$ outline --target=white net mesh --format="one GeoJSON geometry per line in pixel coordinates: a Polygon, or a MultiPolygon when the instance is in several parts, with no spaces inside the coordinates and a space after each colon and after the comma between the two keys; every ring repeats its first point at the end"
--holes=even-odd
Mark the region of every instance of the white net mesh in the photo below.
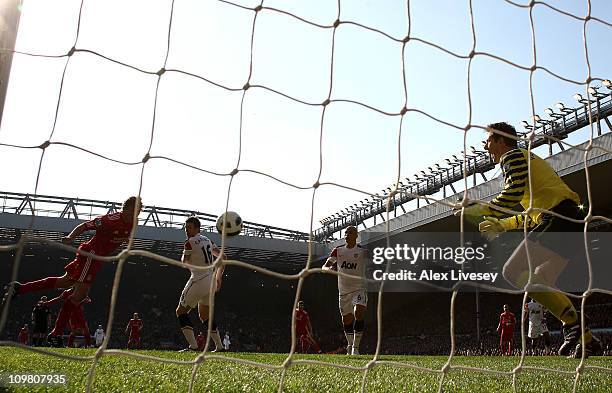
{"type": "MultiPolygon", "coordinates": [[[[234,179],[246,173],[257,174],[294,189],[312,191],[310,218],[311,234],[314,230],[315,196],[321,186],[339,187],[373,196],[370,191],[322,180],[321,172],[326,159],[322,147],[327,134],[326,130],[328,107],[347,102],[396,120],[397,142],[391,154],[397,154],[396,191],[400,181],[402,149],[400,143],[406,117],[416,113],[463,133],[463,151],[467,150],[470,129],[484,129],[483,125],[473,124],[472,85],[474,59],[484,58],[505,64],[513,69],[528,73],[532,115],[536,114],[533,81],[535,72],[540,71],[555,79],[584,88],[586,96],[592,83],[603,78],[591,72],[587,31],[591,27],[610,29],[612,24],[591,15],[591,1],[586,1],[586,16],[575,15],[543,2],[520,3],[505,1],[509,5],[528,12],[532,41],[531,64],[526,64],[478,49],[476,23],[472,1],[467,2],[471,40],[468,50],[456,51],[422,38],[412,32],[415,22],[411,13],[413,2],[406,2],[405,13],[395,13],[395,17],[402,19],[407,32],[390,34],[383,28],[374,28],[344,17],[342,1],[321,4],[326,7],[334,6],[335,20],[331,24],[274,6],[264,6],[264,2],[254,5],[245,5],[219,0],[228,9],[239,9],[247,13],[242,22],[249,24],[250,45],[247,49],[248,73],[244,82],[238,77],[232,78],[233,67],[223,73],[210,69],[210,76],[167,67],[170,50],[176,45],[178,53],[183,50],[181,36],[185,34],[175,20],[175,9],[185,3],[172,1],[168,6],[166,40],[163,65],[158,69],[121,61],[98,50],[79,47],[82,7],[94,6],[89,2],[82,1],[75,24],[74,45],[67,53],[51,55],[36,53],[14,52],[22,56],[39,56],[62,59],[64,63],[59,84],[53,124],[48,135],[28,145],[1,143],[3,148],[41,150],[34,192],[38,190],[47,150],[59,146],[80,150],[120,165],[140,167],[139,195],[143,187],[147,164],[166,160],[193,170],[228,179],[225,207],[229,206],[234,179]],[[83,59],[110,66],[125,67],[135,79],[145,74],[158,79],[153,94],[148,145],[142,160],[134,161],[100,153],[85,144],[58,141],[54,137],[59,116],[70,116],[70,107],[64,103],[62,94],[72,63],[83,59]],[[152,147],[156,141],[158,121],[172,121],[159,112],[160,85],[169,75],[186,77],[192,83],[203,83],[240,95],[240,108],[233,119],[229,119],[238,135],[237,159],[227,171],[192,164],[181,157],[152,155],[152,147]],[[259,170],[247,169],[242,166],[244,130],[247,126],[249,97],[262,91],[287,99],[294,103],[319,109],[317,120],[319,125],[318,172],[309,187],[259,170]],[[311,99],[321,92],[297,91],[291,78],[309,77],[305,75],[293,75],[275,86],[262,84],[253,80],[253,71],[257,66],[255,43],[261,34],[267,39],[273,39],[268,31],[260,32],[260,24],[269,18],[287,18],[286,25],[310,29],[329,39],[329,53],[311,53],[326,60],[317,71],[320,78],[328,81],[323,100],[311,99]],[[401,88],[398,94],[401,106],[392,109],[386,100],[370,102],[366,93],[351,98],[338,97],[334,93],[337,84],[348,83],[335,75],[336,57],[339,50],[348,50],[337,46],[341,28],[350,28],[374,34],[379,45],[396,44],[401,65],[401,88]],[[403,60],[410,43],[418,43],[440,51],[454,59],[467,62],[467,121],[463,123],[451,121],[410,105],[409,82],[413,76],[403,60]],[[586,75],[581,79],[567,77],[539,63],[534,12],[543,8],[581,24],[586,75]]],[[[455,349],[455,303],[457,291],[452,292],[450,307],[450,328],[451,350],[446,363],[438,370],[407,363],[380,359],[382,336],[382,286],[377,297],[377,333],[376,350],[369,362],[362,367],[350,366],[293,357],[296,349],[295,329],[292,329],[292,346],[283,364],[278,366],[209,353],[207,346],[204,352],[190,361],[184,362],[127,351],[106,349],[112,330],[122,273],[126,260],[131,256],[144,256],[166,264],[185,268],[179,262],[148,251],[134,249],[134,232],[126,248],[117,256],[96,259],[117,262],[105,341],[93,356],[71,356],[35,348],[29,350],[70,360],[91,362],[86,390],[91,391],[97,363],[102,356],[115,355],[194,366],[188,391],[193,389],[198,369],[206,359],[221,359],[281,371],[277,391],[283,391],[286,371],[296,364],[311,364],[348,369],[363,373],[361,391],[365,390],[369,372],[376,366],[385,365],[422,371],[439,375],[439,392],[450,370],[456,369],[482,372],[512,377],[513,389],[517,391],[516,376],[527,369],[575,375],[575,390],[582,374],[588,369],[608,372],[612,369],[588,365],[583,358],[575,371],[568,372],[550,368],[525,365],[526,339],[522,328],[522,355],[513,371],[505,372],[453,364],[455,349]]],[[[231,265],[250,269],[285,280],[298,280],[294,306],[300,298],[305,278],[322,270],[311,266],[313,253],[310,248],[308,262],[298,275],[287,275],[236,260],[217,261],[214,266],[231,265]]],[[[2,251],[17,251],[13,263],[13,281],[17,276],[25,245],[32,241],[72,250],[76,250],[26,233],[16,244],[0,247],[2,251]]],[[[590,118],[589,143],[583,149],[587,188],[591,188],[587,162],[590,153],[597,149],[612,155],[612,150],[596,145],[593,141],[595,119],[590,118]]],[[[582,309],[589,295],[595,292],[612,294],[610,291],[594,288],[590,286],[580,295],[567,294],[580,299],[582,309]]],[[[596,220],[612,223],[611,218],[592,215],[590,209],[583,225],[596,220]]],[[[4,328],[8,312],[7,308],[1,318],[0,333],[4,328]]],[[[510,293],[524,293],[524,304],[529,284],[522,291],[506,291],[510,293]]],[[[531,150],[532,133],[524,138],[531,150]]],[[[468,178],[464,175],[464,190],[469,189],[468,178]]],[[[429,195],[429,201],[448,203],[429,195]]],[[[568,142],[547,136],[557,142],[571,146],[568,142]]],[[[209,311],[211,320],[214,313],[214,300],[209,311]]],[[[2,342],[1,345],[18,346],[15,342],[2,342]]],[[[231,63],[232,59],[220,59],[220,64],[231,63]]],[[[394,194],[390,193],[385,201],[390,204],[394,194]]],[[[202,27],[202,34],[210,33],[207,27],[202,27]]],[[[294,45],[306,46],[307,42],[298,42],[294,45]]],[[[593,102],[588,100],[589,114],[593,102]]],[[[221,249],[226,246],[223,238],[221,249]]],[[[124,58],[120,52],[117,58],[124,58]]]]}

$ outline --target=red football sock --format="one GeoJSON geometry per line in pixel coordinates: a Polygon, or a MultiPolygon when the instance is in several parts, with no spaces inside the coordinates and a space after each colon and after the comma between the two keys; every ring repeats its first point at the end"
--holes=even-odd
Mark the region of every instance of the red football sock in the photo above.
{"type": "Polygon", "coordinates": [[[317,353],[320,353],[321,351],[320,347],[317,341],[313,339],[312,342],[314,348],[317,353]]]}
{"type": "Polygon", "coordinates": [[[84,334],[85,346],[88,347],[91,345],[91,337],[88,330],[85,330],[84,334]]]}
{"type": "Polygon", "coordinates": [[[35,281],[24,283],[19,286],[18,291],[19,294],[45,290],[50,289],[54,289],[59,278],[60,277],[47,277],[47,278],[35,281]]]}
{"type": "Polygon", "coordinates": [[[75,334],[71,332],[68,339],[68,344],[66,345],[70,348],[74,347],[73,346],[75,335],[75,334]]]}
{"type": "Polygon", "coordinates": [[[54,336],[63,335],[66,326],[71,317],[73,312],[77,306],[76,304],[72,302],[70,298],[65,301],[60,310],[58,314],[54,329],[50,334],[54,336]]]}

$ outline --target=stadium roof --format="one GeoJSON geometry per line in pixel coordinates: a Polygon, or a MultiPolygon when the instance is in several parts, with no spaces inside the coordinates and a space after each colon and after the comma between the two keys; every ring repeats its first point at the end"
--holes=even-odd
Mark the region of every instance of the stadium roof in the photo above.
{"type": "MultiPolygon", "coordinates": [[[[118,210],[122,204],[116,202],[100,201],[52,196],[0,192],[2,200],[2,209],[0,213],[0,244],[6,245],[15,244],[26,230],[32,229],[32,236],[58,242],[78,224],[93,217],[118,210]]],[[[285,265],[304,266],[308,257],[308,237],[306,233],[253,223],[245,222],[242,235],[226,239],[226,253],[231,258],[262,266],[285,265]]],[[[145,206],[141,214],[133,248],[146,250],[175,259],[179,259],[182,251],[185,235],[182,226],[186,218],[193,215],[197,216],[203,221],[203,233],[216,243],[221,244],[220,235],[213,230],[216,217],[205,213],[174,209],[145,206]]],[[[325,253],[324,246],[313,244],[313,255],[325,253]]],[[[84,241],[88,236],[83,236],[76,241],[84,241]]]]}

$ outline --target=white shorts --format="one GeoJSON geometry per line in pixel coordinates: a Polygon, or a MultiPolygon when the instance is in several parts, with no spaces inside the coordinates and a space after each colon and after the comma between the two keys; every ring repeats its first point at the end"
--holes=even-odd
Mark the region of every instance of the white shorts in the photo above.
{"type": "Polygon", "coordinates": [[[528,337],[533,339],[541,337],[543,333],[548,332],[548,330],[545,324],[539,323],[541,324],[534,324],[530,323],[529,326],[528,333],[528,337]]]}
{"type": "Polygon", "coordinates": [[[367,293],[365,289],[355,291],[345,294],[339,296],[339,306],[341,315],[352,314],[354,311],[354,306],[357,305],[367,306],[367,293]]]}
{"type": "Polygon", "coordinates": [[[213,281],[213,274],[200,278],[195,278],[197,279],[190,278],[186,284],[181,294],[179,301],[179,305],[189,308],[195,308],[198,304],[209,305],[210,303],[209,297],[211,284],[216,286],[216,282],[213,281]]]}

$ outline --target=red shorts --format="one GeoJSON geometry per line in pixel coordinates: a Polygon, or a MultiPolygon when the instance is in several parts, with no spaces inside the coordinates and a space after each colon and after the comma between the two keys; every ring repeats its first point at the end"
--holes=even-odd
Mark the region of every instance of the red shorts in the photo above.
{"type": "Polygon", "coordinates": [[[139,334],[137,335],[130,335],[128,341],[140,341],[141,337],[139,334]]]}
{"type": "MultiPolygon", "coordinates": [[[[103,262],[96,260],[89,256],[81,255],[77,253],[76,258],[71,262],[65,266],[65,270],[70,278],[78,282],[82,282],[87,284],[91,284],[95,278],[95,277],[103,262]]],[[[95,251],[85,245],[81,249],[95,254],[95,251]]]]}
{"type": "Polygon", "coordinates": [[[506,334],[505,332],[501,334],[501,341],[509,341],[513,340],[513,332],[507,333],[506,334]]]}
{"type": "Polygon", "coordinates": [[[84,318],[83,312],[76,310],[78,311],[74,311],[71,317],[69,322],[71,329],[87,329],[87,324],[84,318]]]}

